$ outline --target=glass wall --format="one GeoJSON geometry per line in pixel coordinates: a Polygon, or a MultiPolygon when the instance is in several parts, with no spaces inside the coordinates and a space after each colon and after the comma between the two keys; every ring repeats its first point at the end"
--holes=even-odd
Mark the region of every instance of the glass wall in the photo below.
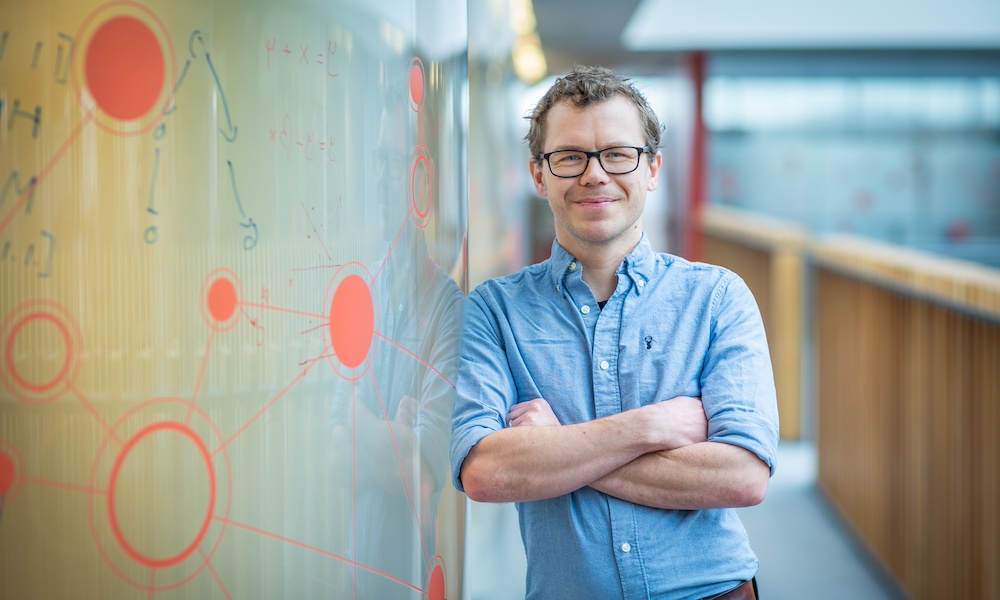
{"type": "Polygon", "coordinates": [[[311,598],[439,598],[460,596],[464,502],[450,484],[447,451],[464,288],[466,224],[467,31],[465,2],[392,0],[371,5],[319,1],[101,2],[46,0],[0,7],[0,478],[0,598],[311,598]]]}
{"type": "Polygon", "coordinates": [[[723,67],[706,85],[706,119],[710,132],[711,202],[751,209],[803,223],[814,231],[853,233],[1000,266],[1000,75],[997,64],[984,69],[954,57],[946,68],[921,67],[921,60],[893,61],[874,55],[843,62],[833,73],[824,73],[824,61],[802,57],[787,74],[779,71],[789,60],[771,62],[770,72],[742,73],[723,67]]]}

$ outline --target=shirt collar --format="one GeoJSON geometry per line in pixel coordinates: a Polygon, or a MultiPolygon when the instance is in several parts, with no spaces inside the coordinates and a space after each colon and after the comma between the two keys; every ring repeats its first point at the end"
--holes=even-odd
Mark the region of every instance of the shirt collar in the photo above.
{"type": "MultiPolygon", "coordinates": [[[[617,275],[623,275],[631,279],[638,294],[642,292],[644,285],[652,278],[656,261],[656,255],[652,250],[647,236],[644,231],[641,238],[636,246],[624,259],[617,271],[617,275]]],[[[580,267],[580,263],[555,240],[552,245],[551,255],[549,261],[550,276],[558,289],[562,284],[563,279],[572,272],[576,272],[580,267]]]]}

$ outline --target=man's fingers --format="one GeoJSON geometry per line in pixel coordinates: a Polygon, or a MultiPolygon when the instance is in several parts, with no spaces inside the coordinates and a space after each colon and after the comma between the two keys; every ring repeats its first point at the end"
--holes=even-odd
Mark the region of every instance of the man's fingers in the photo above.
{"type": "Polygon", "coordinates": [[[532,425],[541,426],[545,425],[556,426],[561,424],[549,405],[544,399],[538,398],[530,401],[515,404],[508,413],[506,421],[509,426],[521,426],[532,425]]]}

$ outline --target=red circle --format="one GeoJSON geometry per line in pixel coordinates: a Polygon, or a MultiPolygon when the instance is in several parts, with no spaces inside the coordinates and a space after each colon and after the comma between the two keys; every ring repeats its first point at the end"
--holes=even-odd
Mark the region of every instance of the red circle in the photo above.
{"type": "Polygon", "coordinates": [[[85,58],[85,76],[87,85],[98,107],[106,114],[116,119],[127,121],[142,117],[152,109],[161,95],[164,86],[165,62],[163,51],[154,33],[145,23],[131,16],[120,16],[108,20],[97,29],[90,41],[85,58]]]}
{"type": "Polygon", "coordinates": [[[0,452],[0,497],[4,496],[12,489],[16,474],[14,462],[12,458],[4,452],[0,452]]]}
{"type": "Polygon", "coordinates": [[[59,384],[66,376],[70,368],[72,343],[70,334],[65,324],[52,315],[41,312],[30,314],[19,320],[12,330],[8,338],[5,350],[6,366],[17,383],[30,391],[42,393],[50,390],[59,384]],[[59,330],[65,340],[66,354],[63,364],[58,374],[49,382],[41,384],[35,384],[28,381],[18,372],[13,361],[13,348],[15,339],[20,329],[24,327],[27,323],[37,319],[53,322],[59,330]]]}
{"type": "Polygon", "coordinates": [[[435,565],[432,571],[428,588],[428,600],[444,600],[445,596],[445,580],[443,570],[440,565],[435,565]]]}
{"type": "Polygon", "coordinates": [[[371,293],[365,280],[357,275],[348,275],[337,287],[330,307],[330,331],[333,348],[340,361],[349,368],[356,368],[364,362],[371,346],[374,333],[374,308],[371,293]]]}
{"type": "Polygon", "coordinates": [[[416,157],[411,176],[411,185],[414,202],[414,208],[419,218],[424,218],[429,214],[431,193],[432,179],[429,158],[426,154],[421,154],[416,157]],[[419,187],[417,179],[421,165],[423,168],[423,172],[427,178],[426,184],[419,187]],[[422,209],[420,204],[425,204],[422,209]],[[426,191],[426,196],[422,193],[426,191]]]}
{"type": "Polygon", "coordinates": [[[164,568],[173,566],[183,561],[196,550],[207,533],[210,525],[215,504],[216,488],[216,479],[209,452],[200,438],[189,428],[179,423],[166,421],[153,424],[139,431],[126,443],[113,465],[109,480],[108,491],[108,507],[110,523],[115,537],[121,546],[132,559],[151,568],[164,568]],[[122,531],[116,515],[115,496],[117,477],[126,456],[141,439],[159,430],[171,430],[187,437],[194,443],[204,459],[209,475],[209,498],[207,514],[200,530],[189,546],[175,556],[162,559],[154,558],[142,554],[127,541],[122,531]]]}
{"type": "Polygon", "coordinates": [[[409,89],[410,99],[414,107],[421,107],[424,97],[424,76],[422,64],[417,58],[411,60],[409,74],[409,89]]]}
{"type": "Polygon", "coordinates": [[[229,280],[221,277],[211,284],[208,293],[208,306],[211,316],[221,324],[230,320],[235,312],[238,302],[238,296],[234,284],[229,280]]]}

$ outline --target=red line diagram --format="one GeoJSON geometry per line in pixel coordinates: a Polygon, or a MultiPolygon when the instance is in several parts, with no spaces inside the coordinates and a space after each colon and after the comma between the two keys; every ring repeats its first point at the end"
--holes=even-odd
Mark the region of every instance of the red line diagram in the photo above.
{"type": "MultiPolygon", "coordinates": [[[[422,426],[447,445],[450,413],[430,428],[422,399],[387,396],[401,370],[420,371],[426,394],[445,397],[455,388],[450,379],[457,354],[457,329],[442,335],[427,315],[408,314],[384,301],[393,295],[388,279],[397,245],[427,227],[432,213],[433,162],[426,147],[415,147],[409,167],[409,207],[385,257],[371,269],[355,261],[336,266],[320,308],[303,310],[249,301],[237,271],[220,266],[204,276],[198,299],[206,338],[190,396],[149,398],[121,413],[109,413],[77,386],[88,343],[75,316],[61,304],[47,299],[24,300],[0,321],[0,387],[18,403],[42,412],[59,400],[77,402],[89,416],[100,440],[85,483],[37,476],[18,445],[0,438],[0,534],[15,515],[19,497],[32,486],[85,496],[90,536],[104,566],[117,578],[150,598],[209,581],[215,596],[234,598],[232,559],[222,559],[229,537],[249,537],[305,552],[317,559],[349,570],[353,597],[425,597],[436,600],[445,598],[445,564],[434,545],[435,489],[426,476],[435,468],[411,469],[411,462],[422,460],[416,433],[422,426]],[[279,527],[245,521],[236,510],[245,498],[238,478],[255,466],[233,457],[243,438],[294,397],[289,393],[322,369],[330,369],[349,391],[350,402],[334,411],[343,435],[351,441],[351,507],[347,551],[291,536],[279,527]],[[255,325],[261,315],[270,313],[299,321],[321,350],[306,360],[283,388],[237,423],[220,424],[204,398],[209,372],[219,341],[255,325]],[[397,533],[395,526],[419,539],[420,557],[403,557],[424,566],[416,577],[396,574],[376,555],[393,549],[365,543],[368,538],[397,533]],[[367,485],[359,488],[358,479],[391,478],[402,492],[397,508],[379,513],[367,485]],[[56,358],[40,367],[23,362],[39,339],[56,358]],[[375,474],[366,468],[379,452],[390,459],[389,467],[375,474]],[[422,333],[395,324],[416,320],[433,324],[422,333]],[[437,336],[451,340],[443,346],[427,342],[437,336]],[[156,458],[163,447],[171,449],[169,459],[156,458]],[[139,498],[155,500],[155,506],[136,505],[139,498]],[[149,474],[149,464],[167,467],[149,474]],[[138,481],[149,488],[136,492],[138,481]],[[367,391],[368,405],[359,398],[367,391]]],[[[49,174],[83,130],[93,125],[113,135],[136,135],[154,130],[173,101],[170,83],[178,79],[172,44],[158,15],[141,5],[125,1],[105,4],[87,18],[77,39],[83,51],[73,77],[83,116],[78,126],[52,154],[32,185],[0,219],[0,232],[9,227],[35,188],[46,184],[49,174]]],[[[420,280],[448,282],[430,287],[443,300],[432,302],[454,329],[460,319],[461,289],[430,262],[417,260],[420,280]]],[[[404,84],[412,111],[421,112],[426,80],[422,62],[411,60],[404,84]]],[[[447,480],[447,466],[438,466],[437,481],[447,480]]],[[[332,258],[313,226],[317,241],[328,258],[332,258]]]]}

